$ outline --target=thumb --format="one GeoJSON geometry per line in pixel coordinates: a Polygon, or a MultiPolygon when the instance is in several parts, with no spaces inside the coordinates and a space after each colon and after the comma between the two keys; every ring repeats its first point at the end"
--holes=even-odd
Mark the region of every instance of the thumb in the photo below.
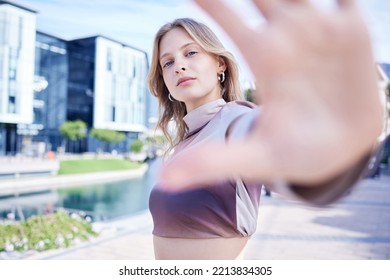
{"type": "Polygon", "coordinates": [[[168,190],[175,191],[194,188],[219,181],[223,180],[237,178],[235,177],[243,174],[248,164],[249,163],[245,163],[245,157],[243,157],[247,152],[247,146],[242,142],[235,142],[228,145],[217,142],[209,142],[189,149],[176,155],[165,164],[159,176],[159,184],[163,189],[168,190]]]}

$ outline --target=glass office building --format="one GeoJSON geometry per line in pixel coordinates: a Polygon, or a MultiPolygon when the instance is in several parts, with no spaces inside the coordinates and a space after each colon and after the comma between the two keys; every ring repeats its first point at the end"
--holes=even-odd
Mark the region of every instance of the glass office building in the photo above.
{"type": "Polygon", "coordinates": [[[60,134],[58,129],[67,119],[67,96],[68,74],[68,61],[67,42],[54,36],[37,31],[35,46],[35,75],[34,92],[33,111],[34,113],[32,129],[30,129],[30,134],[33,134],[32,140],[35,145],[40,145],[45,151],[50,150],[57,150],[62,144],[63,137],[60,134]]]}
{"type": "MultiPolygon", "coordinates": [[[[103,36],[95,36],[87,38],[79,39],[68,42],[69,60],[69,66],[67,119],[72,120],[79,119],[87,123],[88,128],[108,129],[123,132],[126,136],[126,140],[110,147],[119,151],[128,151],[130,142],[147,129],[147,90],[146,81],[148,70],[148,61],[146,52],[134,48],[103,36]]],[[[99,144],[94,138],[88,138],[83,141],[79,141],[79,146],[71,147],[74,152],[95,151],[99,148],[99,144]]]]}

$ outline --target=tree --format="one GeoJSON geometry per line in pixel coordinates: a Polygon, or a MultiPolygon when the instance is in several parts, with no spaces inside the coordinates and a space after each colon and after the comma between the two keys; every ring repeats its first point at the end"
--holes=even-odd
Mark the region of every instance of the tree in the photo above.
{"type": "Polygon", "coordinates": [[[254,98],[253,97],[254,93],[252,89],[246,89],[244,92],[245,99],[248,101],[253,102],[254,102],[254,98]]]}
{"type": "Polygon", "coordinates": [[[149,145],[153,145],[164,146],[162,145],[166,144],[167,140],[164,135],[154,135],[152,136],[147,136],[145,139],[145,144],[149,145]]]}
{"type": "Polygon", "coordinates": [[[142,141],[137,139],[138,140],[135,140],[131,143],[130,148],[132,152],[137,153],[141,152],[142,149],[144,144],[143,143],[142,141]]]}
{"type": "Polygon", "coordinates": [[[86,123],[80,120],[77,120],[73,121],[66,121],[60,126],[59,131],[64,137],[63,148],[65,152],[65,141],[69,140],[71,141],[75,141],[80,140],[86,137],[87,135],[87,128],[86,123]]]}
{"type": "Polygon", "coordinates": [[[107,129],[97,129],[93,128],[90,133],[91,136],[107,144],[107,151],[109,148],[109,144],[123,141],[125,138],[125,134],[121,132],[116,131],[107,129]]]}

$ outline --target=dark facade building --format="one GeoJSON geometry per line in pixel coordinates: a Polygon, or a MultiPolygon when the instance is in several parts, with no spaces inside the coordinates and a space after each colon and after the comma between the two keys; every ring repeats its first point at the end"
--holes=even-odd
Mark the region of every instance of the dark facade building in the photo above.
{"type": "Polygon", "coordinates": [[[63,40],[41,32],[37,32],[35,47],[35,74],[34,93],[33,110],[34,114],[33,123],[36,132],[33,138],[33,143],[44,143],[45,150],[56,150],[61,146],[63,138],[60,134],[58,130],[61,124],[67,120],[67,99],[68,77],[68,61],[67,42],[63,40]]]}
{"type": "MultiPolygon", "coordinates": [[[[125,140],[116,144],[111,144],[109,148],[122,152],[128,151],[130,143],[146,130],[147,124],[147,92],[146,82],[148,67],[148,59],[145,52],[134,48],[103,36],[92,37],[69,41],[68,46],[69,67],[67,113],[67,120],[81,120],[85,122],[88,128],[109,129],[119,131],[125,134],[125,140]]],[[[93,138],[89,137],[68,148],[74,152],[95,151],[106,147],[93,138]]]]}

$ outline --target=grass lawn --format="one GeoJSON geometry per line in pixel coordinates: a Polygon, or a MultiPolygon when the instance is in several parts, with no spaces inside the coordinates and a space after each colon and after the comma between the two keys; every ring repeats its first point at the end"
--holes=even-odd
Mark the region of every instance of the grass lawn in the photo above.
{"type": "Polygon", "coordinates": [[[59,175],[76,174],[89,173],[96,172],[113,171],[128,170],[135,169],[141,166],[141,163],[132,162],[128,160],[114,159],[81,159],[79,160],[64,160],[60,162],[60,169],[58,173],[59,175]]]}

